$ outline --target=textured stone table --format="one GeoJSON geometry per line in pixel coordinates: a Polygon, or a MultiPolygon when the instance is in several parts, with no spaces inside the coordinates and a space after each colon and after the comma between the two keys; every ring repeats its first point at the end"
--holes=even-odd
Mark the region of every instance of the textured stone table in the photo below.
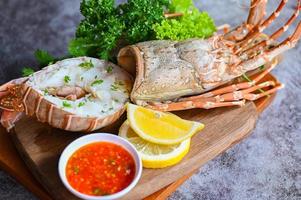
{"type": "MultiPolygon", "coordinates": [[[[294,49],[285,54],[285,58],[281,65],[273,72],[286,86],[285,90],[280,91],[274,103],[261,115],[253,134],[242,142],[207,164],[195,175],[179,188],[170,198],[171,200],[182,199],[214,199],[218,200],[225,199],[245,200],[260,199],[301,199],[301,62],[301,44],[294,49]]],[[[68,41],[74,34],[75,28],[80,19],[79,8],[79,0],[0,0],[0,79],[1,83],[20,76],[21,68],[25,66],[37,66],[32,53],[38,48],[45,49],[57,56],[65,54],[68,41]]],[[[238,6],[235,2],[249,2],[245,0],[219,0],[209,1],[201,0],[195,3],[202,9],[206,10],[213,16],[217,24],[229,23],[233,26],[242,22],[246,17],[246,10],[238,6]]],[[[0,200],[6,200],[17,199],[28,200],[36,198],[2,171],[0,171],[0,200]]],[[[272,30],[280,26],[293,12],[295,1],[290,1],[285,11],[273,25],[272,30]]],[[[279,0],[271,0],[267,11],[274,9],[279,0]]]]}

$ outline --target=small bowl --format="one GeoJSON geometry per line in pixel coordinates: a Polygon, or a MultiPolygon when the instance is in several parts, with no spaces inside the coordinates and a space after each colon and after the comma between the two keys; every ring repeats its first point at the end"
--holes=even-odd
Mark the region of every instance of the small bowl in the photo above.
{"type": "Polygon", "coordinates": [[[60,157],[58,166],[59,174],[60,178],[67,189],[76,196],[82,199],[91,200],[112,200],[120,198],[126,194],[135,187],[139,180],[141,176],[142,172],[142,162],[140,157],[137,151],[133,145],[126,140],[122,138],[112,134],[104,133],[96,133],[94,134],[90,134],[79,138],[74,141],[67,146],[64,150],[60,157]],[[75,152],[80,148],[84,146],[96,142],[110,142],[121,146],[129,152],[132,156],[135,162],[136,171],[135,176],[133,180],[129,186],[122,190],[114,194],[105,196],[93,196],[84,194],[79,192],[72,187],[69,183],[66,176],[66,166],[69,159],[73,154],[75,152]]]}

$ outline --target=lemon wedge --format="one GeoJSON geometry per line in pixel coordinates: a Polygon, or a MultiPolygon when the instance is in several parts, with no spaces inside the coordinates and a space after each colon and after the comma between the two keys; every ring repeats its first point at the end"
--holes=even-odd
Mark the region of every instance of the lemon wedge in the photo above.
{"type": "Polygon", "coordinates": [[[119,136],[124,138],[134,145],[141,157],[144,168],[162,168],[174,165],[181,161],[184,156],[188,153],[190,146],[190,138],[189,138],[178,144],[172,145],[163,145],[151,143],[139,137],[131,128],[128,121],[125,121],[121,127],[119,131],[119,136]]]}
{"type": "Polygon", "coordinates": [[[157,144],[162,144],[166,145],[177,144],[189,138],[194,134],[204,128],[204,125],[198,122],[184,120],[177,116],[173,114],[164,112],[157,111],[134,105],[135,104],[127,104],[127,117],[131,127],[140,137],[149,142],[157,144]]]}

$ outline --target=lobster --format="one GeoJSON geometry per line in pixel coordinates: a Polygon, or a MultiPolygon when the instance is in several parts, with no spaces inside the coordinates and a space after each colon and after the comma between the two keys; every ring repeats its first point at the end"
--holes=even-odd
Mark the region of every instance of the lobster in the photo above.
{"type": "Polygon", "coordinates": [[[259,82],[276,66],[279,61],[279,56],[284,52],[294,47],[300,38],[301,34],[301,21],[297,26],[293,34],[280,43],[276,41],[289,27],[297,18],[300,8],[300,0],[297,1],[297,5],[295,11],[285,24],[271,35],[267,35],[262,32],[280,15],[288,0],[282,0],[277,8],[271,15],[264,19],[267,0],[252,0],[247,21],[230,31],[226,30],[221,34],[216,34],[206,40],[200,39],[191,39],[179,42],[166,40],[148,41],[125,47],[121,49],[118,55],[118,65],[122,67],[136,77],[135,81],[131,94],[131,99],[134,103],[157,110],[166,111],[173,111],[197,108],[207,109],[227,106],[244,105],[246,100],[253,101],[273,93],[282,88],[285,85],[273,81],[259,82]],[[247,73],[255,73],[259,72],[254,80],[245,82],[228,83],[247,73]],[[264,65],[265,70],[258,70],[264,65]],[[269,88],[263,92],[262,88],[269,88]],[[257,92],[260,89],[261,93],[257,92]]]}

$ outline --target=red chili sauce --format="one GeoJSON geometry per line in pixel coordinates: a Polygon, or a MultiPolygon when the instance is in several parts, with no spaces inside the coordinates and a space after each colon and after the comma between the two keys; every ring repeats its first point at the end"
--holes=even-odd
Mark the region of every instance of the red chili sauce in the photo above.
{"type": "Polygon", "coordinates": [[[98,142],[96,143],[88,144],[75,152],[68,161],[66,169],[67,180],[73,188],[81,193],[94,196],[102,196],[116,193],[124,189],[133,181],[135,174],[135,163],[133,158],[129,152],[119,145],[107,142],[98,142]]]}

